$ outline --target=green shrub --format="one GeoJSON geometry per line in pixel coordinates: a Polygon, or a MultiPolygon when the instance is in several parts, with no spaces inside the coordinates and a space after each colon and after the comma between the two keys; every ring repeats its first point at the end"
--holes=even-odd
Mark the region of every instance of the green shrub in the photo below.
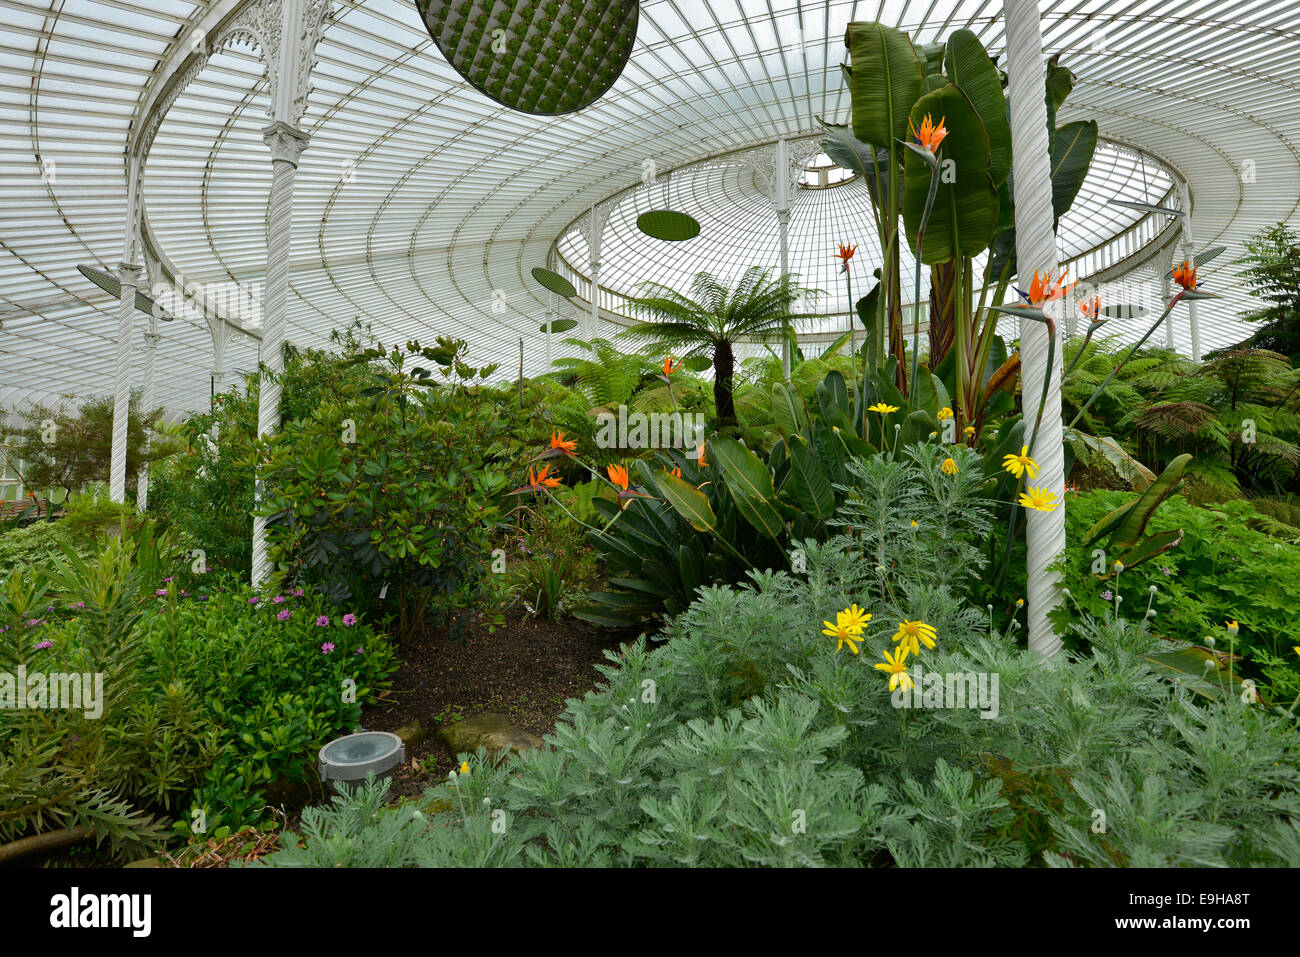
{"type": "Polygon", "coordinates": [[[394,663],[388,641],[351,617],[341,618],[316,595],[254,596],[245,588],[188,594],[166,572],[178,563],[177,549],[165,538],[155,540],[148,523],[127,539],[111,538],[89,562],[73,558],[43,570],[10,575],[0,594],[0,673],[13,676],[21,665],[29,672],[103,673],[102,714],[90,718],[81,710],[0,709],[0,840],[80,824],[114,848],[157,845],[166,834],[164,819],[188,812],[173,828],[181,833],[263,823],[267,816],[264,788],[275,780],[304,781],[310,773],[312,752],[339,732],[357,728],[363,703],[370,702],[394,663]]]}
{"type": "MultiPolygon", "coordinates": [[[[185,449],[152,467],[149,510],[160,522],[176,531],[187,550],[202,549],[207,570],[248,577],[251,570],[252,512],[254,505],[253,445],[257,433],[260,376],[250,374],[243,383],[243,392],[236,388],[214,397],[211,411],[191,416],[180,428],[186,440],[185,449]]],[[[282,420],[287,424],[310,416],[320,405],[338,395],[373,385],[368,369],[342,362],[362,349],[362,331],[356,323],[346,331],[333,333],[330,340],[338,351],[286,349],[281,405],[282,420]]],[[[179,574],[188,583],[198,584],[187,568],[179,574]]]]}
{"type": "Polygon", "coordinates": [[[508,488],[504,469],[495,460],[498,440],[506,434],[505,410],[458,385],[439,385],[417,361],[454,362],[459,371],[475,374],[458,357],[464,344],[440,340],[439,347],[363,351],[351,362],[369,365],[373,386],[346,388],[268,439],[262,476],[268,490],[262,511],[272,519],[268,529],[272,556],[286,582],[319,585],[334,601],[347,601],[379,615],[391,609],[399,636],[405,640],[420,633],[430,612],[433,626],[449,625],[454,635],[464,623],[462,613],[478,606],[490,560],[489,536],[508,488]]]}
{"type": "MultiPolygon", "coordinates": [[[[1098,556],[1080,545],[1084,531],[1109,511],[1132,497],[1131,493],[1099,491],[1069,496],[1066,515],[1068,545],[1062,561],[1066,584],[1079,608],[1096,617],[1113,608],[1115,594],[1128,603],[1145,603],[1154,586],[1152,633],[1176,641],[1202,644],[1206,635],[1213,637],[1223,652],[1230,649],[1224,623],[1237,620],[1240,629],[1231,643],[1235,652],[1253,659],[1262,654],[1275,663],[1274,670],[1285,661],[1300,674],[1300,659],[1291,648],[1296,644],[1295,611],[1300,605],[1300,548],[1255,530],[1262,517],[1245,501],[1226,502],[1210,507],[1197,507],[1176,496],[1161,505],[1147,527],[1153,535],[1182,528],[1184,535],[1179,546],[1136,568],[1124,570],[1118,577],[1102,581],[1092,571],[1098,556]]],[[[1056,614],[1061,624],[1068,622],[1074,611],[1065,607],[1056,614]]],[[[1107,567],[1114,556],[1104,555],[1102,565],[1107,567]]]]}
{"type": "Polygon", "coordinates": [[[90,549],[83,543],[78,543],[64,523],[57,521],[41,520],[0,534],[0,575],[50,567],[63,556],[65,547],[87,554],[90,549]]]}

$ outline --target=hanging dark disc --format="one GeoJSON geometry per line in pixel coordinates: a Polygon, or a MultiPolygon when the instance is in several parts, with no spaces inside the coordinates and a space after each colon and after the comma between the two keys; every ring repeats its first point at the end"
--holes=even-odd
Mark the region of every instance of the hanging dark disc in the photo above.
{"type": "Polygon", "coordinates": [[[698,235],[700,231],[700,225],[695,219],[687,214],[671,210],[652,210],[637,216],[637,226],[645,234],[657,239],[669,241],[679,241],[688,240],[698,235]]]}
{"type": "MultiPolygon", "coordinates": [[[[576,327],[578,324],[577,320],[570,318],[562,318],[550,323],[550,327],[549,331],[555,333],[564,332],[576,327]]],[[[544,322],[540,327],[540,331],[544,332],[548,332],[548,325],[544,322]]]]}
{"type": "Polygon", "coordinates": [[[606,0],[600,3],[571,0],[416,0],[416,7],[437,46],[451,64],[471,85],[500,104],[525,113],[550,116],[570,113],[586,107],[603,95],[621,75],[634,46],[639,15],[638,0],[606,0]]]}
{"type": "MultiPolygon", "coordinates": [[[[82,264],[77,267],[80,273],[116,299],[120,299],[121,291],[121,285],[118,279],[94,266],[86,264],[82,264]]],[[[155,300],[137,288],[134,299],[135,309],[148,315],[152,315],[155,300]]],[[[159,318],[164,321],[171,321],[175,317],[169,312],[161,309],[159,318]]]]}
{"type": "Polygon", "coordinates": [[[576,288],[564,277],[550,270],[540,267],[531,268],[532,277],[545,288],[566,298],[577,296],[576,288]]]}

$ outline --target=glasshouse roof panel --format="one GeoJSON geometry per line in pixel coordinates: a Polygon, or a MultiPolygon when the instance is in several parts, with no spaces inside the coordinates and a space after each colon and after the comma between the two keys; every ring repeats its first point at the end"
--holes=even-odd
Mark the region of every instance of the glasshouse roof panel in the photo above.
{"type": "MultiPolygon", "coordinates": [[[[556,308],[583,317],[590,312],[592,209],[602,225],[596,335],[610,336],[631,320],[624,302],[646,278],[681,286],[700,268],[728,274],[758,263],[776,269],[780,256],[771,189],[755,181],[754,166],[779,137],[806,152],[823,139],[822,125],[849,119],[843,35],[849,22],[877,18],[930,43],[966,26],[998,57],[1005,43],[1000,4],[985,2],[642,2],[631,59],[606,94],[576,113],[552,117],[510,111],[466,83],[437,48],[411,0],[336,2],[324,24],[300,127],[310,140],[300,159],[295,185],[287,329],[294,345],[322,344],[331,331],[359,318],[383,341],[446,334],[468,339],[472,356],[510,368],[523,336],[525,372],[541,372],[546,359],[536,331],[552,303],[529,273],[537,265],[560,270],[578,286],[577,298],[556,308]],[[636,215],[664,201],[700,222],[700,236],[677,244],[638,231],[636,215]]],[[[272,104],[259,48],[245,33],[213,46],[248,4],[230,0],[200,4],[14,0],[0,10],[0,221],[2,228],[0,385],[20,392],[88,394],[105,388],[115,369],[116,304],[76,270],[82,263],[115,273],[124,248],[128,155],[147,146],[141,175],[145,280],[249,289],[244,313],[223,314],[229,328],[256,328],[266,271],[267,202],[273,166],[263,136],[272,104]]],[[[1097,120],[1101,139],[1084,186],[1057,230],[1057,255],[1080,279],[1127,283],[1138,296],[1159,296],[1160,274],[1176,256],[1222,244],[1228,251],[1205,269],[1203,284],[1221,295],[1198,306],[1202,350],[1241,340],[1247,330],[1238,317],[1253,306],[1230,265],[1247,236],[1300,210],[1300,120],[1293,109],[1300,4],[1195,2],[1176,9],[1145,0],[1120,7],[1104,3],[1040,3],[1045,50],[1078,78],[1058,120],[1097,120]]],[[[809,335],[831,335],[848,321],[836,244],[858,245],[855,278],[864,281],[881,254],[861,178],[820,189],[795,186],[789,239],[790,267],[827,295],[809,335]]],[[[200,308],[163,325],[156,388],[160,403],[177,412],[205,405],[214,364],[209,317],[200,308]]],[[[258,340],[236,332],[228,343],[231,370],[256,365],[258,340]]],[[[1113,333],[1135,340],[1143,330],[1137,321],[1116,321],[1113,333]]],[[[1193,348],[1185,321],[1172,329],[1177,348],[1193,348]]]]}

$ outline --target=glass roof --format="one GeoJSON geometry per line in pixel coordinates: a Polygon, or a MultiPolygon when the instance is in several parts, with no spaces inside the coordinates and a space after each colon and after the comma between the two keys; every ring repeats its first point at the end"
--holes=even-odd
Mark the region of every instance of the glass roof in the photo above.
{"type": "MultiPolygon", "coordinates": [[[[877,19],[902,26],[926,42],[968,25],[994,53],[1002,49],[1001,4],[992,0],[708,0],[642,0],[636,47],[625,71],[606,96],[580,113],[550,119],[508,112],[462,82],[432,44],[411,0],[336,0],[320,46],[304,128],[312,136],[297,178],[288,335],[298,346],[324,343],[329,332],[360,316],[384,342],[443,332],[469,340],[472,362],[512,364],[524,336],[527,373],[542,372],[545,346],[537,337],[549,296],[528,274],[556,251],[582,259],[582,242],[567,235],[585,209],[638,183],[645,160],[669,170],[782,137],[815,135],[819,116],[843,122],[849,105],[839,70],[847,22],[877,19]]],[[[167,101],[196,46],[241,0],[0,0],[0,406],[31,395],[102,394],[113,387],[116,303],[75,268],[82,263],[113,271],[121,255],[128,150],[154,106],[167,101]]],[[[1226,298],[1199,306],[1204,349],[1236,341],[1247,331],[1235,317],[1251,303],[1237,288],[1231,264],[1247,235],[1281,218],[1296,223],[1300,197],[1300,115],[1294,108],[1300,47],[1300,0],[1194,0],[1175,6],[1153,0],[1040,0],[1046,47],[1080,78],[1059,119],[1096,118],[1107,141],[1140,147],[1190,189],[1195,246],[1227,245],[1202,281],[1226,298]]],[[[264,277],[266,210],[271,164],[260,130],[266,124],[267,88],[260,60],[248,46],[215,52],[165,111],[143,175],[148,238],[168,269],[195,283],[257,286],[264,277]]],[[[1072,257],[1115,235],[1137,247],[1165,224],[1143,227],[1106,199],[1142,191],[1132,155],[1101,155],[1060,250],[1072,257]]],[[[837,241],[871,242],[869,231],[855,230],[852,183],[823,192],[796,191],[797,250],[815,284],[836,291],[841,281],[828,257],[837,241]]],[[[202,314],[193,309],[161,327],[157,399],[176,412],[205,406],[213,360],[202,314]]],[[[746,243],[702,233],[725,265],[773,247],[776,227],[742,173],[718,167],[692,186],[704,207],[745,211],[746,243]]],[[[644,276],[645,250],[619,231],[620,211],[602,259],[602,284],[616,290],[644,276]]],[[[227,348],[227,369],[255,368],[258,340],[236,333],[227,348]]],[[[1145,267],[1123,280],[1138,296],[1159,292],[1154,269],[1145,267]]],[[[683,255],[660,243],[655,252],[666,269],[685,269],[683,255]]],[[[1190,350],[1185,317],[1175,328],[1177,346],[1190,350]]],[[[256,308],[232,317],[256,331],[256,308]]],[[[1116,321],[1111,327],[1131,339],[1141,332],[1116,321]]],[[[1096,252],[1092,270],[1118,268],[1096,252]]]]}
{"type": "MultiPolygon", "coordinates": [[[[632,318],[624,299],[638,295],[638,284],[650,279],[686,291],[694,274],[704,268],[721,277],[736,278],[750,265],[765,265],[779,272],[780,246],[775,208],[751,165],[755,151],[747,150],[672,172],[667,181],[628,190],[618,201],[603,231],[601,245],[601,308],[617,316],[632,318]],[[693,215],[701,223],[701,234],[690,240],[668,243],[649,237],[636,226],[638,215],[666,205],[693,215]]],[[[800,333],[833,337],[848,328],[849,294],[837,252],[839,244],[857,247],[850,264],[854,301],[872,286],[871,273],[882,261],[866,183],[859,178],[832,188],[792,190],[788,248],[789,266],[807,287],[827,293],[806,308],[833,316],[801,326],[800,333]]],[[[1076,202],[1058,226],[1058,260],[1067,264],[1086,252],[1115,239],[1146,216],[1135,209],[1111,204],[1114,199],[1155,204],[1167,201],[1173,177],[1150,156],[1140,160],[1131,149],[1101,143],[1076,202]]],[[[590,289],[589,253],[583,216],[556,243],[561,272],[583,290],[590,289]]],[[[910,254],[901,264],[901,284],[909,304],[915,278],[910,254]]],[[[927,297],[928,270],[923,272],[923,297],[927,297]]],[[[982,270],[986,256],[977,257],[976,268],[982,270]]],[[[1170,217],[1156,215],[1151,218],[1163,223],[1170,217]]],[[[804,167],[817,163],[815,155],[804,167]]]]}

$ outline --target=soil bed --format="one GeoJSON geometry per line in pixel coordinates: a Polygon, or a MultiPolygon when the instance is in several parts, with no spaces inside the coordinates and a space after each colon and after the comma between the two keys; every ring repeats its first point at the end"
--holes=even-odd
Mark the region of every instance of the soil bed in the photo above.
{"type": "Polygon", "coordinates": [[[636,632],[618,633],[574,619],[550,621],[527,618],[511,619],[491,633],[486,626],[473,629],[463,645],[436,631],[413,642],[399,652],[399,664],[384,704],[366,709],[362,718],[365,730],[395,731],[418,718],[426,730],[425,738],[407,750],[407,764],[394,775],[389,799],[418,794],[456,767],[454,757],[436,736],[439,727],[473,715],[491,712],[506,714],[512,723],[541,737],[552,732],[568,698],[579,698],[603,679],[594,666],[605,661],[602,651],[636,638],[636,632]]]}

